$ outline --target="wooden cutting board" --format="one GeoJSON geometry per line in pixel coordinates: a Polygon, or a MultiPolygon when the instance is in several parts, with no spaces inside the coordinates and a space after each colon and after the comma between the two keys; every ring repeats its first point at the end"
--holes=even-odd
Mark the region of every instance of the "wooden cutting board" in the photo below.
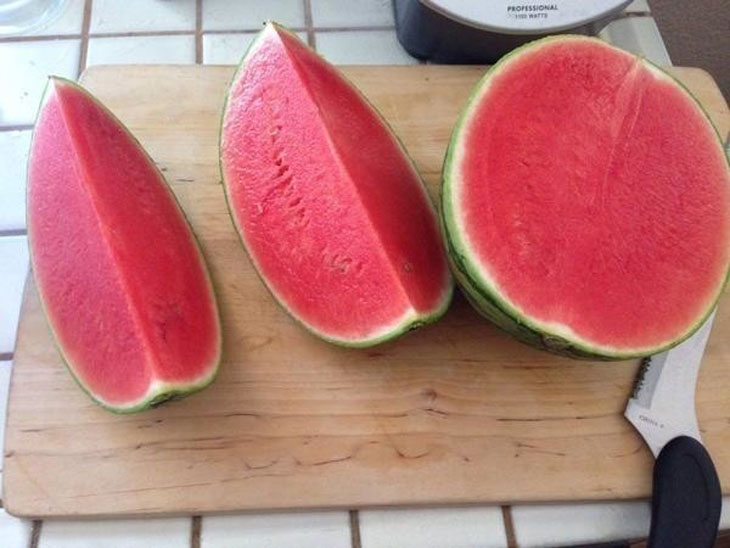
{"type": "MultiPolygon", "coordinates": [[[[26,516],[181,514],[233,511],[245,509],[608,499],[644,498],[650,494],[652,459],[643,442],[621,416],[638,363],[596,363],[567,360],[523,346],[485,322],[458,295],[444,320],[389,344],[366,350],[347,350],[319,341],[298,327],[272,300],[253,271],[226,212],[217,163],[217,135],[221,104],[233,67],[92,67],[82,81],[126,123],[163,169],[202,244],[221,304],[224,330],[224,360],[219,378],[210,388],[187,399],[136,415],[116,416],[98,407],[74,384],[54,347],[31,278],[27,284],[10,395],[4,475],[4,503],[11,513],[26,516]]],[[[381,110],[407,146],[436,198],[443,154],[457,113],[483,69],[472,67],[419,66],[413,67],[352,67],[345,72],[381,110]]],[[[703,434],[726,489],[730,485],[730,304],[725,298],[709,346],[698,386],[698,411],[703,434]]],[[[724,136],[730,128],[730,113],[712,78],[698,69],[672,70],[698,96],[724,136]]]]}

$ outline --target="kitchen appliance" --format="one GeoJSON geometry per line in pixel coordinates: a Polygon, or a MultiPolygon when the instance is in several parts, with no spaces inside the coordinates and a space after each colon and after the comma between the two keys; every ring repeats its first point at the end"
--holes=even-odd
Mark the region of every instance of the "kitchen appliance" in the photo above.
{"type": "Polygon", "coordinates": [[[493,63],[505,54],[524,43],[552,34],[566,33],[595,35],[618,13],[629,4],[629,0],[394,0],[394,7],[398,39],[407,51],[417,58],[440,63],[470,64],[477,63],[493,63]]]}

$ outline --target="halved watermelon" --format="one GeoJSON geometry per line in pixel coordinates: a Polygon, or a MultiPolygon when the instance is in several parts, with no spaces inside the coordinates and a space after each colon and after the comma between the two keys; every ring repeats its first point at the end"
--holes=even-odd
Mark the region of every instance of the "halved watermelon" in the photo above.
{"type": "Polygon", "coordinates": [[[253,42],[232,80],[223,115],[220,147],[222,175],[231,215],[254,265],[277,301],[309,330],[328,341],[349,346],[373,345],[440,317],[447,308],[453,288],[435,212],[417,172],[401,146],[378,113],[340,73],[282,27],[269,23],[253,42]]]}
{"type": "Polygon", "coordinates": [[[679,343],[699,327],[717,302],[727,278],[730,261],[730,170],[718,135],[697,102],[676,80],[652,64],[594,38],[563,36],[540,40],[517,50],[492,67],[473,92],[453,134],[444,168],[442,195],[445,234],[457,279],[476,308],[503,328],[530,344],[574,356],[618,359],[651,354],[679,343]]]}
{"type": "Polygon", "coordinates": [[[33,136],[28,173],[28,229],[32,266],[43,306],[62,356],[81,387],[99,404],[117,412],[132,412],[205,387],[214,377],[221,357],[221,331],[213,290],[199,247],[173,195],[156,166],[124,126],[91,95],[73,82],[51,77],[44,95],[33,136]]]}

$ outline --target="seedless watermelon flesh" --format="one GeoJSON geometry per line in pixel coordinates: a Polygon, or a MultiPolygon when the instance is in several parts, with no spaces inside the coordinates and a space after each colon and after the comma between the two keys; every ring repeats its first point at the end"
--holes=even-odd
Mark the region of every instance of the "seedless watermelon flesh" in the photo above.
{"type": "Polygon", "coordinates": [[[62,355],[79,384],[100,404],[117,412],[132,412],[204,387],[213,379],[221,356],[221,334],[214,294],[202,256],[183,214],[160,172],[124,126],[87,92],[72,82],[52,77],[47,87],[34,131],[28,171],[28,225],[32,265],[41,300],[62,355]]]}
{"type": "Polygon", "coordinates": [[[409,158],[378,114],[343,76],[290,33],[275,24],[268,24],[247,52],[231,84],[223,117],[221,137],[221,168],[232,217],[254,264],[276,299],[309,330],[333,343],[356,346],[372,345],[439,317],[446,310],[453,287],[434,209],[409,158]]]}
{"type": "Polygon", "coordinates": [[[565,36],[541,40],[512,53],[494,66],[477,86],[453,134],[445,166],[442,197],[446,236],[457,276],[469,298],[486,316],[527,342],[576,356],[618,358],[650,354],[680,342],[697,328],[716,303],[727,278],[730,246],[730,172],[719,137],[699,105],[677,81],[650,63],[595,39],[565,36]]]}

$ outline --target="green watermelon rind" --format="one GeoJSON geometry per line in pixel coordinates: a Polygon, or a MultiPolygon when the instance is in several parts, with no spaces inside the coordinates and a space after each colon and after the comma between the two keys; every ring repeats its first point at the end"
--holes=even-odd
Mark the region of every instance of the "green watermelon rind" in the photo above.
{"type": "MultiPolygon", "coordinates": [[[[381,334],[363,339],[352,339],[333,337],[310,325],[287,307],[283,299],[278,296],[267,280],[245,242],[241,228],[238,223],[232,207],[225,176],[222,155],[219,153],[219,168],[224,190],[224,195],[229,214],[234,225],[239,239],[257,275],[278,305],[300,326],[317,337],[329,343],[348,348],[365,348],[375,346],[395,339],[419,327],[438,321],[448,309],[453,297],[454,285],[450,272],[447,277],[447,286],[443,290],[444,295],[440,304],[430,315],[410,315],[404,320],[394,324],[381,334]]],[[[240,73],[245,67],[247,59],[254,52],[270,26],[287,33],[299,39],[294,33],[285,27],[272,21],[268,21],[264,29],[257,34],[244,53],[231,79],[220,116],[219,133],[219,150],[222,150],[225,114],[227,110],[232,86],[237,82],[240,73]]],[[[386,128],[409,162],[419,180],[427,201],[438,221],[438,213],[430,198],[423,182],[401,141],[381,114],[349,79],[340,73],[340,77],[344,79],[372,109],[386,128]]]]}
{"type": "MultiPolygon", "coordinates": [[[[76,373],[74,368],[53,328],[40,285],[36,285],[40,304],[53,339],[65,366],[78,386],[96,403],[101,407],[117,414],[129,414],[143,411],[169,401],[181,399],[209,386],[217,377],[222,359],[222,334],[220,314],[213,283],[202,249],[185,213],[163,174],[138,140],[120,120],[102,103],[83,87],[71,80],[57,76],[50,76],[43,91],[36,118],[36,126],[47,98],[49,89],[54,81],[73,86],[91,99],[105,111],[119,125],[142,152],[159,176],[160,180],[182,215],[200,259],[207,282],[217,326],[218,339],[215,343],[218,351],[210,366],[210,373],[191,383],[164,383],[157,380],[152,390],[139,400],[134,401],[132,405],[122,405],[112,404],[97,396],[76,373]]],[[[33,254],[31,243],[32,237],[31,226],[29,222],[27,232],[27,241],[31,258],[33,254]]],[[[30,145],[31,154],[33,149],[33,136],[30,145]]],[[[26,202],[29,195],[26,191],[26,202]]],[[[33,157],[29,153],[29,161],[33,157]]]]}
{"type": "MultiPolygon", "coordinates": [[[[713,311],[730,278],[730,268],[704,314],[679,338],[658,346],[629,350],[619,350],[591,344],[587,341],[572,338],[555,332],[533,320],[516,308],[485,276],[481,268],[471,256],[458,227],[454,206],[453,190],[454,164],[457,151],[461,145],[462,130],[470,119],[471,112],[493,77],[509,62],[526,50],[532,50],[546,43],[565,40],[594,41],[628,55],[635,56],[595,38],[571,35],[556,35],[534,41],[517,48],[499,60],[480,80],[471,92],[452,132],[444,163],[441,192],[441,217],[442,234],[446,243],[452,271],[468,301],[484,316],[520,341],[535,347],[572,358],[612,361],[643,357],[670,349],[688,338],[700,328],[713,311]]],[[[644,64],[679,87],[692,101],[713,129],[718,138],[717,143],[722,149],[722,140],[713,123],[700,103],[686,87],[669,73],[643,58],[639,58],[644,64]]],[[[728,159],[723,148],[723,156],[728,159]]]]}

